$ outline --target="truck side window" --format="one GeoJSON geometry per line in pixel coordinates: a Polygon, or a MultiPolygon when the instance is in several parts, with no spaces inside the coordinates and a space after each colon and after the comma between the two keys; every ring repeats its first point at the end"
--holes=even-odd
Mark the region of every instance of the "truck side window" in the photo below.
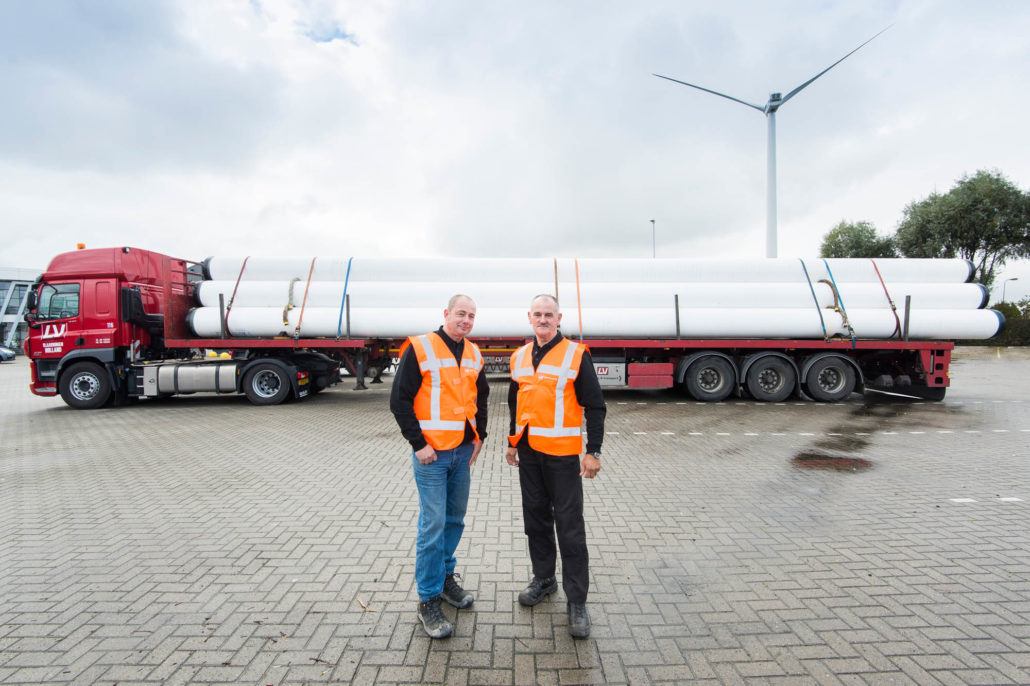
{"type": "Polygon", "coordinates": [[[39,304],[37,308],[37,320],[58,319],[79,316],[79,297],[80,289],[79,284],[61,284],[53,285],[47,284],[41,290],[39,304]]]}

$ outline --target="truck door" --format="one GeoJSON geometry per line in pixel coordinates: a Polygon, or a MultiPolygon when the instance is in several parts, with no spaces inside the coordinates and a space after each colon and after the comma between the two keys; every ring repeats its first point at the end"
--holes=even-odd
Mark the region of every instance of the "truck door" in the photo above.
{"type": "Polygon", "coordinates": [[[82,284],[77,282],[45,283],[39,289],[38,300],[26,349],[34,368],[33,383],[54,392],[58,367],[62,358],[76,347],[76,343],[81,337],[80,297],[82,284]]]}

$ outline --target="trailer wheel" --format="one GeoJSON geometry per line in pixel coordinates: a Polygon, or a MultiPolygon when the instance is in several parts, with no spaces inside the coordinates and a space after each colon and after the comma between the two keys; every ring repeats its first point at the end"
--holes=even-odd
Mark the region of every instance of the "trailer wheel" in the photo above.
{"type": "Polygon", "coordinates": [[[782,358],[774,356],[767,356],[759,359],[752,363],[747,372],[746,379],[747,389],[755,400],[763,402],[782,402],[793,392],[796,380],[796,374],[792,365],[782,358]]]}
{"type": "Polygon", "coordinates": [[[730,395],[733,390],[734,382],[734,370],[729,362],[721,357],[714,355],[703,357],[691,364],[686,373],[685,382],[688,393],[698,401],[709,402],[720,402],[730,395]]]}
{"type": "Polygon", "coordinates": [[[267,363],[261,363],[250,369],[244,378],[243,389],[246,396],[251,403],[257,405],[274,405],[282,403],[289,396],[291,389],[290,381],[285,370],[275,364],[267,363]]]}
{"type": "Polygon", "coordinates": [[[70,366],[68,370],[62,374],[60,382],[60,393],[64,401],[71,407],[77,409],[93,409],[101,407],[109,401],[112,393],[111,383],[107,370],[101,365],[94,362],[80,362],[70,366]]]}
{"type": "Polygon", "coordinates": [[[830,356],[816,361],[808,371],[805,384],[808,394],[817,401],[826,402],[837,402],[847,398],[855,389],[855,373],[849,362],[843,358],[830,356]]]}

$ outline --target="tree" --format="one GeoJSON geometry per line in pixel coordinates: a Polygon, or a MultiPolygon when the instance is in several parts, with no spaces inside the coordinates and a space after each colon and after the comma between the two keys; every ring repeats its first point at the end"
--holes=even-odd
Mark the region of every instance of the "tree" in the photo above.
{"type": "Polygon", "coordinates": [[[1020,318],[1021,314],[1020,308],[1016,304],[1008,302],[999,302],[991,305],[991,309],[995,310],[1003,314],[1007,321],[1011,321],[1020,318]]]}
{"type": "Polygon", "coordinates": [[[1020,311],[1020,316],[1025,319],[1030,319],[1030,296],[1026,296],[1017,302],[1017,306],[1020,311]]]}
{"type": "Polygon", "coordinates": [[[923,200],[911,203],[906,207],[895,237],[896,246],[906,257],[959,257],[971,260],[975,268],[973,279],[990,287],[997,271],[1008,259],[1030,257],[1030,194],[1020,189],[998,172],[979,170],[971,177],[965,176],[946,194],[932,194],[923,200]]]}
{"type": "Polygon", "coordinates": [[[879,237],[873,225],[865,221],[854,223],[843,221],[829,231],[824,237],[821,245],[820,256],[826,258],[865,258],[896,257],[897,253],[892,237],[879,237]]]}

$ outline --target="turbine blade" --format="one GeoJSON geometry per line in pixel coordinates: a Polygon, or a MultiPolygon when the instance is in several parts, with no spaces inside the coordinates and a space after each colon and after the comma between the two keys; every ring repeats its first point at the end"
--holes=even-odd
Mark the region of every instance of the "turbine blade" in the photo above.
{"type": "Polygon", "coordinates": [[[677,83],[698,89],[711,94],[716,95],[753,108],[758,110],[764,113],[764,107],[747,102],[723,93],[718,92],[701,86],[658,74],[652,74],[655,76],[677,83]]]}
{"type": "Polygon", "coordinates": [[[779,101],[781,106],[798,93],[817,79],[826,73],[870,42],[894,25],[892,24],[882,30],[861,44],[825,69],[792,90],[779,101]]]}

